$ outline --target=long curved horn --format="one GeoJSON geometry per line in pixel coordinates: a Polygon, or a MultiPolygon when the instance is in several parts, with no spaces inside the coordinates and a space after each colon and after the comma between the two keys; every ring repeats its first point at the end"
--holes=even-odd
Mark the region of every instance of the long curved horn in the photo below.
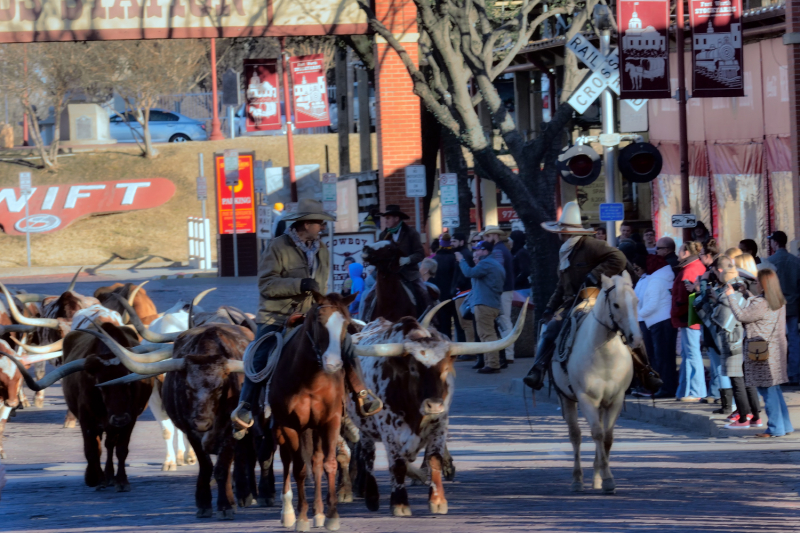
{"type": "Polygon", "coordinates": [[[58,358],[63,356],[63,351],[51,352],[53,353],[42,354],[28,355],[20,357],[19,359],[24,365],[28,366],[37,363],[47,361],[58,358]]]}
{"type": "Polygon", "coordinates": [[[129,305],[127,301],[119,295],[113,292],[113,295],[127,312],[132,323],[138,333],[147,341],[155,343],[165,343],[174,342],[175,340],[182,332],[178,332],[167,334],[163,334],[152,332],[143,324],[133,308],[129,305]]]}
{"type": "Polygon", "coordinates": [[[90,334],[96,337],[106,344],[113,354],[117,356],[128,370],[132,372],[144,375],[155,375],[182,369],[185,364],[185,360],[181,359],[169,359],[156,362],[146,363],[140,363],[135,360],[141,356],[129,351],[103,332],[85,329],[79,329],[80,332],[90,334]]]}
{"type": "Polygon", "coordinates": [[[519,315],[516,325],[510,334],[505,338],[492,342],[451,343],[450,354],[452,356],[474,354],[487,353],[501,350],[506,348],[516,341],[523,329],[526,315],[529,298],[526,298],[525,302],[519,315]]]}
{"type": "Polygon", "coordinates": [[[232,373],[244,373],[244,362],[239,360],[228,359],[226,363],[227,370],[232,373]]]}
{"type": "Polygon", "coordinates": [[[422,327],[426,329],[430,327],[431,322],[436,313],[443,307],[453,300],[449,299],[445,301],[438,304],[425,314],[425,315],[419,323],[422,327]]]}
{"type": "Polygon", "coordinates": [[[63,349],[63,339],[60,339],[54,343],[44,346],[38,346],[28,345],[12,337],[12,341],[21,347],[27,352],[31,354],[46,354],[55,352],[63,349]]]}
{"type": "Polygon", "coordinates": [[[188,314],[188,326],[190,330],[194,328],[193,314],[193,310],[195,306],[199,305],[200,301],[209,293],[217,289],[215,288],[211,288],[202,292],[195,297],[191,303],[188,314]]]}
{"type": "Polygon", "coordinates": [[[72,279],[66,291],[66,292],[70,292],[74,290],[76,282],[77,279],[79,275],[83,268],[83,266],[81,266],[75,274],[72,279]]]}
{"type": "Polygon", "coordinates": [[[387,344],[383,344],[367,345],[363,346],[359,345],[354,345],[355,354],[359,356],[382,357],[400,356],[406,352],[405,347],[403,343],[389,343],[387,344]]]}
{"type": "Polygon", "coordinates": [[[32,293],[22,293],[15,296],[20,302],[24,304],[31,303],[38,303],[51,296],[47,295],[32,293]]]}
{"type": "Polygon", "coordinates": [[[174,345],[171,343],[154,343],[152,344],[144,344],[131,348],[130,352],[137,354],[145,354],[160,350],[169,347],[171,348],[174,345]]]}
{"type": "Polygon", "coordinates": [[[53,371],[45,375],[41,380],[37,381],[29,374],[20,360],[5,354],[0,354],[10,358],[17,367],[26,383],[30,389],[37,392],[43,390],[66,376],[83,370],[85,363],[85,359],[81,359],[68,363],[57,368],[53,371]]]}
{"type": "MultiPolygon", "coordinates": [[[[139,291],[143,286],[149,282],[149,279],[140,284],[135,287],[131,292],[128,297],[128,303],[132,308],[134,305],[135,298],[139,291]]],[[[129,312],[125,311],[122,318],[124,323],[128,323],[129,321],[128,313],[129,312]]]]}
{"type": "Polygon", "coordinates": [[[24,325],[13,324],[15,325],[6,325],[0,326],[0,336],[4,335],[7,333],[31,333],[38,329],[34,326],[24,325]]]}
{"type": "Polygon", "coordinates": [[[60,328],[60,323],[57,319],[43,318],[32,318],[24,317],[17,308],[12,296],[4,285],[0,282],[0,288],[6,297],[9,305],[9,309],[13,317],[19,324],[45,328],[58,329],[60,328]]]}
{"type": "Polygon", "coordinates": [[[152,377],[152,375],[146,375],[134,373],[116,379],[94,385],[97,387],[101,387],[124,384],[135,382],[143,379],[147,379],[152,377]]]}

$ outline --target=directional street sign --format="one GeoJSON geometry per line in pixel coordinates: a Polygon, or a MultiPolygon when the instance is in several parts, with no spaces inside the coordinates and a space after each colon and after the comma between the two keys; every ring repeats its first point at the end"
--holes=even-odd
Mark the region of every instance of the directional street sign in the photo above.
{"type": "Polygon", "coordinates": [[[226,182],[226,186],[234,186],[238,185],[239,177],[239,158],[237,150],[227,149],[224,152],[224,167],[226,182]]]}
{"type": "Polygon", "coordinates": [[[678,228],[693,228],[697,226],[697,220],[696,215],[692,214],[678,214],[676,215],[672,215],[672,226],[678,228]]]}
{"type": "Polygon", "coordinates": [[[322,178],[322,187],[323,209],[328,212],[335,213],[337,210],[337,186],[338,178],[336,173],[323,173],[322,178]]]}
{"type": "MultiPolygon", "coordinates": [[[[578,57],[593,71],[573,94],[568,102],[579,114],[583,114],[605,89],[609,88],[619,95],[620,89],[619,57],[617,48],[604,58],[598,51],[597,53],[603,61],[598,60],[595,54],[596,50],[587,40],[584,45],[577,49],[582,53],[575,52],[578,57]],[[589,47],[593,48],[595,52],[585,50],[589,47]]],[[[573,49],[568,42],[568,49],[573,49]]],[[[576,39],[573,38],[570,43],[576,39]]]]}
{"type": "Polygon", "coordinates": [[[442,221],[442,226],[450,228],[457,228],[460,224],[457,174],[453,173],[445,173],[440,175],[440,194],[442,221]]]}
{"type": "Polygon", "coordinates": [[[426,180],[426,170],[424,165],[412,165],[406,167],[405,171],[406,189],[406,197],[425,197],[427,193],[426,180]]]}
{"type": "Polygon", "coordinates": [[[32,185],[31,178],[31,172],[21,172],[19,175],[20,190],[21,194],[26,196],[31,194],[32,185]]]}

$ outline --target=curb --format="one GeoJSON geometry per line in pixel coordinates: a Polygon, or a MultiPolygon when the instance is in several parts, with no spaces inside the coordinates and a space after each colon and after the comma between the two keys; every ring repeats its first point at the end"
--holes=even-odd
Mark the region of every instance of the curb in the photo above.
{"type": "Polygon", "coordinates": [[[183,274],[163,275],[153,278],[158,280],[179,279],[202,278],[214,278],[218,277],[216,271],[212,272],[206,272],[191,274],[183,274]]]}
{"type": "MultiPolygon", "coordinates": [[[[654,407],[652,400],[647,399],[637,400],[627,397],[620,416],[624,418],[693,432],[709,437],[720,437],[720,428],[724,425],[724,421],[711,418],[703,411],[671,409],[658,407],[658,402],[654,407]]],[[[520,378],[514,378],[497,388],[497,392],[522,397],[525,386],[520,378]]],[[[559,403],[556,391],[546,386],[540,391],[536,391],[535,400],[550,403],[559,403]]]]}

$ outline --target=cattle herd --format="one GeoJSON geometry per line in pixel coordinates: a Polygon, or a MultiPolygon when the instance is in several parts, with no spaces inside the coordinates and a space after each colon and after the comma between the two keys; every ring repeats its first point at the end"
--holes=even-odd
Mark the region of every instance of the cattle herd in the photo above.
{"type": "Polygon", "coordinates": [[[32,294],[0,288],[0,457],[7,457],[2,447],[3,432],[12,410],[27,402],[22,383],[36,392],[35,404],[42,407],[45,388],[60,380],[68,409],[64,426],[80,425],[86,459],[85,484],[90,487],[114,487],[119,493],[132,490],[124,465],[134,424],[148,406],[159,421],[167,451],[162,470],[171,471],[184,464],[199,464],[195,496],[197,518],[233,519],[237,507],[276,505],[273,458],[277,450],[284,465],[280,523],[304,532],[310,528],[304,483],[308,466],[315,481],[313,524],[334,531],[340,527],[336,506],[362,496],[370,511],[379,509],[379,488],[373,473],[376,441],[384,443],[391,477],[390,510],[396,516],[411,515],[405,485],[407,476],[429,485],[429,510],[436,514],[448,513],[442,480],[454,472],[446,446],[448,412],[456,382],[452,363],[457,355],[502,348],[517,339],[525,317],[523,312],[512,334],[494,344],[453,342],[430,325],[437,307],[422,317],[378,318],[367,324],[352,320],[347,310],[349,300],[337,294],[315,294],[310,312],[294,321],[295,335],[284,334],[287,339],[274,372],[280,378],[269,385],[256,412],[256,423],[242,439],[234,439],[230,413],[236,408],[245,370],[245,353],[257,330],[252,316],[228,305],[206,313],[198,305],[205,293],[160,313],[144,288],[129,283],[100,288],[90,297],[76,292],[74,282],[60,295],[32,294]],[[384,403],[384,410],[369,418],[360,416],[344,384],[341,347],[346,333],[350,333],[368,385],[384,403]],[[341,421],[346,410],[361,434],[342,433],[341,421]],[[216,514],[213,503],[211,475],[217,483],[216,514]],[[322,477],[327,475],[327,499],[322,503],[322,477]],[[411,465],[422,450],[425,455],[420,469],[411,465]],[[297,505],[293,505],[292,477],[296,483],[297,505]],[[103,465],[100,443],[105,442],[106,457],[103,465]],[[56,368],[46,374],[46,361],[56,368]]]}

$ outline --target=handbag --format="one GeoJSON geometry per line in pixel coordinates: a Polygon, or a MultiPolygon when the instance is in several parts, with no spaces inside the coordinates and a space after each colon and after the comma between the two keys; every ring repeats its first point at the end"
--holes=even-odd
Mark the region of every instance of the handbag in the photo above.
{"type": "MultiPolygon", "coordinates": [[[[769,360],[769,341],[759,336],[748,340],[747,345],[747,356],[753,361],[763,362],[769,360]]],[[[771,337],[777,326],[777,320],[770,336],[771,337]]]]}

